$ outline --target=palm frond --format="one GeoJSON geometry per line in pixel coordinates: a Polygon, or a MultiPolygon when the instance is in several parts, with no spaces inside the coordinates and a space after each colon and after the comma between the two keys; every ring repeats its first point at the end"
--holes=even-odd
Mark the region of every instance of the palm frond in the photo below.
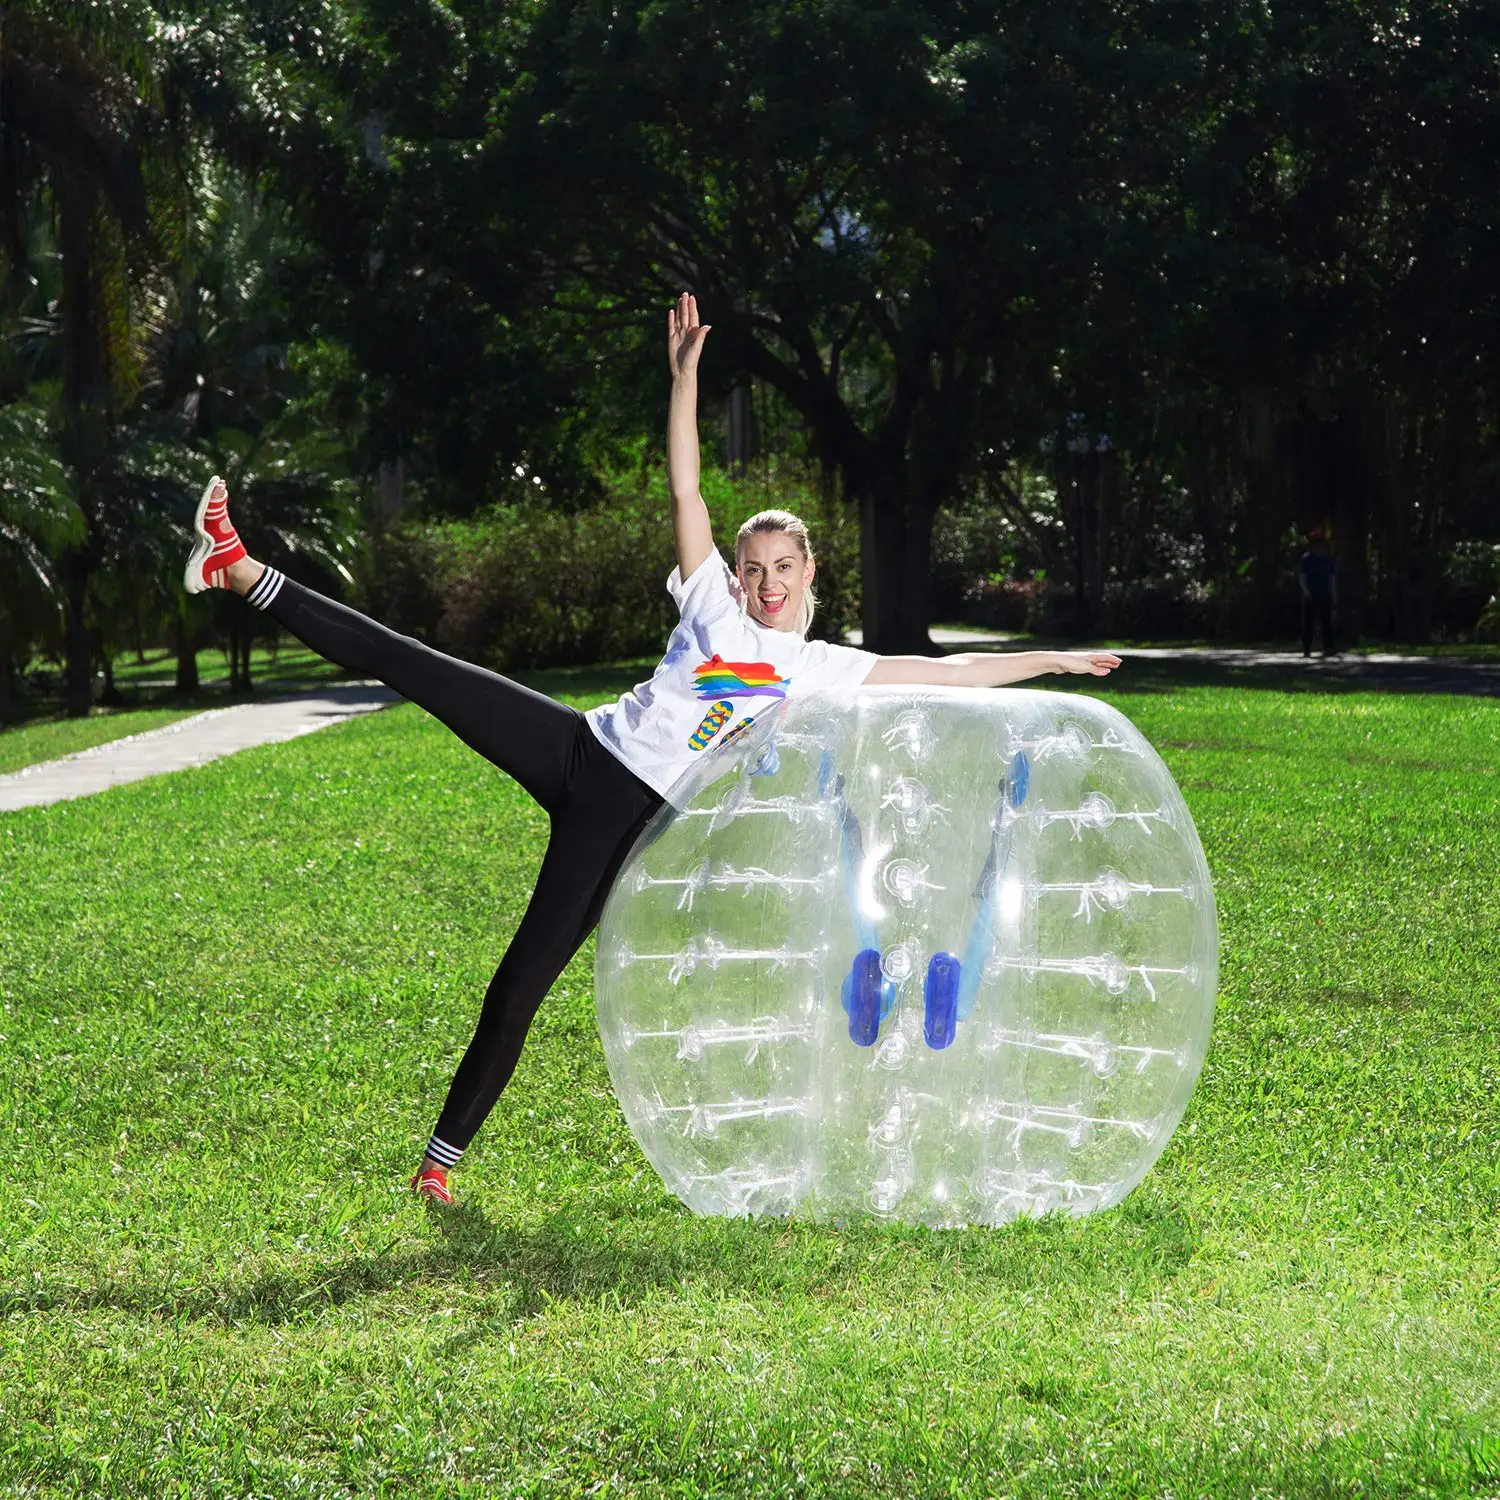
{"type": "Polygon", "coordinates": [[[0,521],[16,534],[29,538],[40,550],[53,551],[81,540],[86,528],[86,519],[73,494],[67,470],[57,455],[47,413],[36,406],[21,404],[0,408],[0,521]]]}

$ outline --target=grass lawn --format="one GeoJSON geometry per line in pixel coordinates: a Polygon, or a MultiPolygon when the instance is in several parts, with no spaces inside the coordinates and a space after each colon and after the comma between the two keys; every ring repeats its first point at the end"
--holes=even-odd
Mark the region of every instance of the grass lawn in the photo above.
{"type": "Polygon", "coordinates": [[[0,731],[0,774],[12,772],[34,763],[51,760],[127,736],[158,728],[180,720],[200,710],[185,708],[105,711],[98,710],[83,719],[56,719],[30,723],[0,731]]]}
{"type": "MultiPolygon", "coordinates": [[[[455,1210],[427,1210],[404,1190],[496,960],[520,915],[545,836],[545,819],[517,790],[411,706],[81,801],[0,816],[0,1315],[0,1495],[861,1496],[1500,1496],[1500,1179],[1495,1128],[1500,1121],[1500,702],[1176,685],[1159,674],[1109,695],[1161,749],[1190,803],[1215,874],[1224,953],[1215,1040],[1187,1118],[1150,1177],[1123,1206],[1098,1217],[956,1233],[695,1220],[667,1197],[630,1138],[611,1095],[592,1017],[591,946],[572,964],[542,1012],[516,1078],[458,1174],[455,1210]]],[[[552,691],[618,688],[597,671],[549,678],[552,691]]]]}

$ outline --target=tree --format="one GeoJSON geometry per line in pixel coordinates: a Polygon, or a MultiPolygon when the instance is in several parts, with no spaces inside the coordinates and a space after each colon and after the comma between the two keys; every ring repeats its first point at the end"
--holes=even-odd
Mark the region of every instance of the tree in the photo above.
{"type": "Polygon", "coordinates": [[[0,724],[8,718],[15,697],[18,658],[28,653],[37,637],[56,634],[63,620],[63,589],[53,560],[62,549],[80,540],[86,522],[69,489],[67,474],[59,459],[46,413],[36,407],[14,404],[0,409],[0,724]]]}
{"type": "MultiPolygon", "coordinates": [[[[225,477],[235,498],[236,523],[255,554],[282,567],[304,557],[324,576],[350,576],[343,560],[350,551],[349,456],[337,435],[322,430],[308,400],[308,376],[292,354],[297,320],[284,265],[302,249],[282,207],[249,185],[240,172],[218,165],[204,170],[195,213],[175,259],[173,284],[162,296],[132,420],[132,440],[121,448],[119,500],[134,542],[136,578],[154,584],[173,622],[180,690],[196,688],[194,608],[179,586],[181,555],[203,481],[214,472],[225,477]]],[[[249,658],[252,618],[240,601],[222,597],[210,601],[229,646],[232,691],[250,689],[249,658]]],[[[120,537],[121,557],[131,543],[120,537]]]]}
{"type": "MultiPolygon", "coordinates": [[[[156,26],[148,6],[115,0],[86,7],[8,6],[0,26],[0,139],[4,140],[5,194],[0,201],[0,236],[14,279],[23,268],[28,241],[23,230],[31,207],[40,200],[49,208],[60,279],[55,328],[60,348],[61,453],[72,471],[76,497],[91,522],[104,504],[108,437],[118,399],[130,376],[129,274],[146,256],[152,233],[145,155],[149,104],[142,87],[150,77],[144,50],[156,26]]],[[[92,663],[86,616],[89,579],[100,560],[91,531],[64,550],[58,564],[66,610],[65,702],[70,714],[86,714],[92,701],[92,663]]]]}
{"type": "Polygon", "coordinates": [[[515,78],[476,176],[499,211],[485,227],[490,240],[521,224],[529,244],[506,259],[532,266],[553,309],[573,297],[586,311],[646,308],[691,285],[714,326],[723,367],[767,382],[796,410],[862,516],[865,639],[882,651],[925,647],[931,523],[994,446],[1033,444],[1069,407],[1053,371],[1129,223],[1163,188],[1177,122],[1214,94],[1188,18],[1174,9],[1081,0],[1044,10],[1007,1],[874,7],[848,0],[740,5],[638,1],[604,10],[572,0],[553,0],[516,44],[515,78]]]}

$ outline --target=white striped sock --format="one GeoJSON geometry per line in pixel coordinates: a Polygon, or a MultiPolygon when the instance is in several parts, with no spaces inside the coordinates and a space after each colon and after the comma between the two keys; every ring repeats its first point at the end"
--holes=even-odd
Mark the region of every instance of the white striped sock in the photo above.
{"type": "Polygon", "coordinates": [[[430,1137],[424,1154],[446,1168],[453,1168],[462,1156],[464,1148],[458,1148],[449,1144],[435,1134],[430,1137]]]}
{"type": "Polygon", "coordinates": [[[273,602],[285,581],[284,575],[278,570],[266,565],[261,576],[246,595],[247,602],[257,609],[264,610],[273,602]]]}

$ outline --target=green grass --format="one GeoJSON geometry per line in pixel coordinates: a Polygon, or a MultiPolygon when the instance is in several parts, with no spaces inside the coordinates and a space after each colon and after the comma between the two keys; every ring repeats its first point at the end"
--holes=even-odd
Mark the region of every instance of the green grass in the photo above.
{"type": "Polygon", "coordinates": [[[31,723],[0,731],[0,775],[37,763],[51,760],[127,736],[137,734],[175,722],[198,710],[187,708],[108,711],[98,709],[86,718],[49,720],[31,723]]]}
{"type": "Polygon", "coordinates": [[[1490,662],[1500,661],[1500,643],[1469,641],[1465,642],[1442,642],[1425,644],[1395,643],[1364,643],[1344,648],[1344,654],[1359,656],[1380,653],[1386,653],[1404,656],[1430,656],[1465,661],[1490,662]]]}
{"type": "MultiPolygon", "coordinates": [[[[611,1095],[592,1017],[591,947],[572,964],[542,1011],[516,1078],[458,1176],[459,1208],[423,1210],[404,1190],[496,959],[522,911],[546,831],[543,814],[430,720],[409,706],[101,796],[0,817],[0,1161],[9,1190],[0,1204],[0,1495],[585,1496],[1500,1495],[1500,1179],[1496,1159],[1500,950],[1499,705],[1487,700],[1180,687],[1158,678],[1111,696],[1160,747],[1188,797],[1214,871],[1224,946],[1215,1040],[1188,1116],[1152,1174],[1123,1207],[1090,1220],[944,1233],[695,1220],[666,1196],[631,1139],[611,1095]]],[[[552,690],[609,691],[619,674],[554,674],[552,690]]]]}

